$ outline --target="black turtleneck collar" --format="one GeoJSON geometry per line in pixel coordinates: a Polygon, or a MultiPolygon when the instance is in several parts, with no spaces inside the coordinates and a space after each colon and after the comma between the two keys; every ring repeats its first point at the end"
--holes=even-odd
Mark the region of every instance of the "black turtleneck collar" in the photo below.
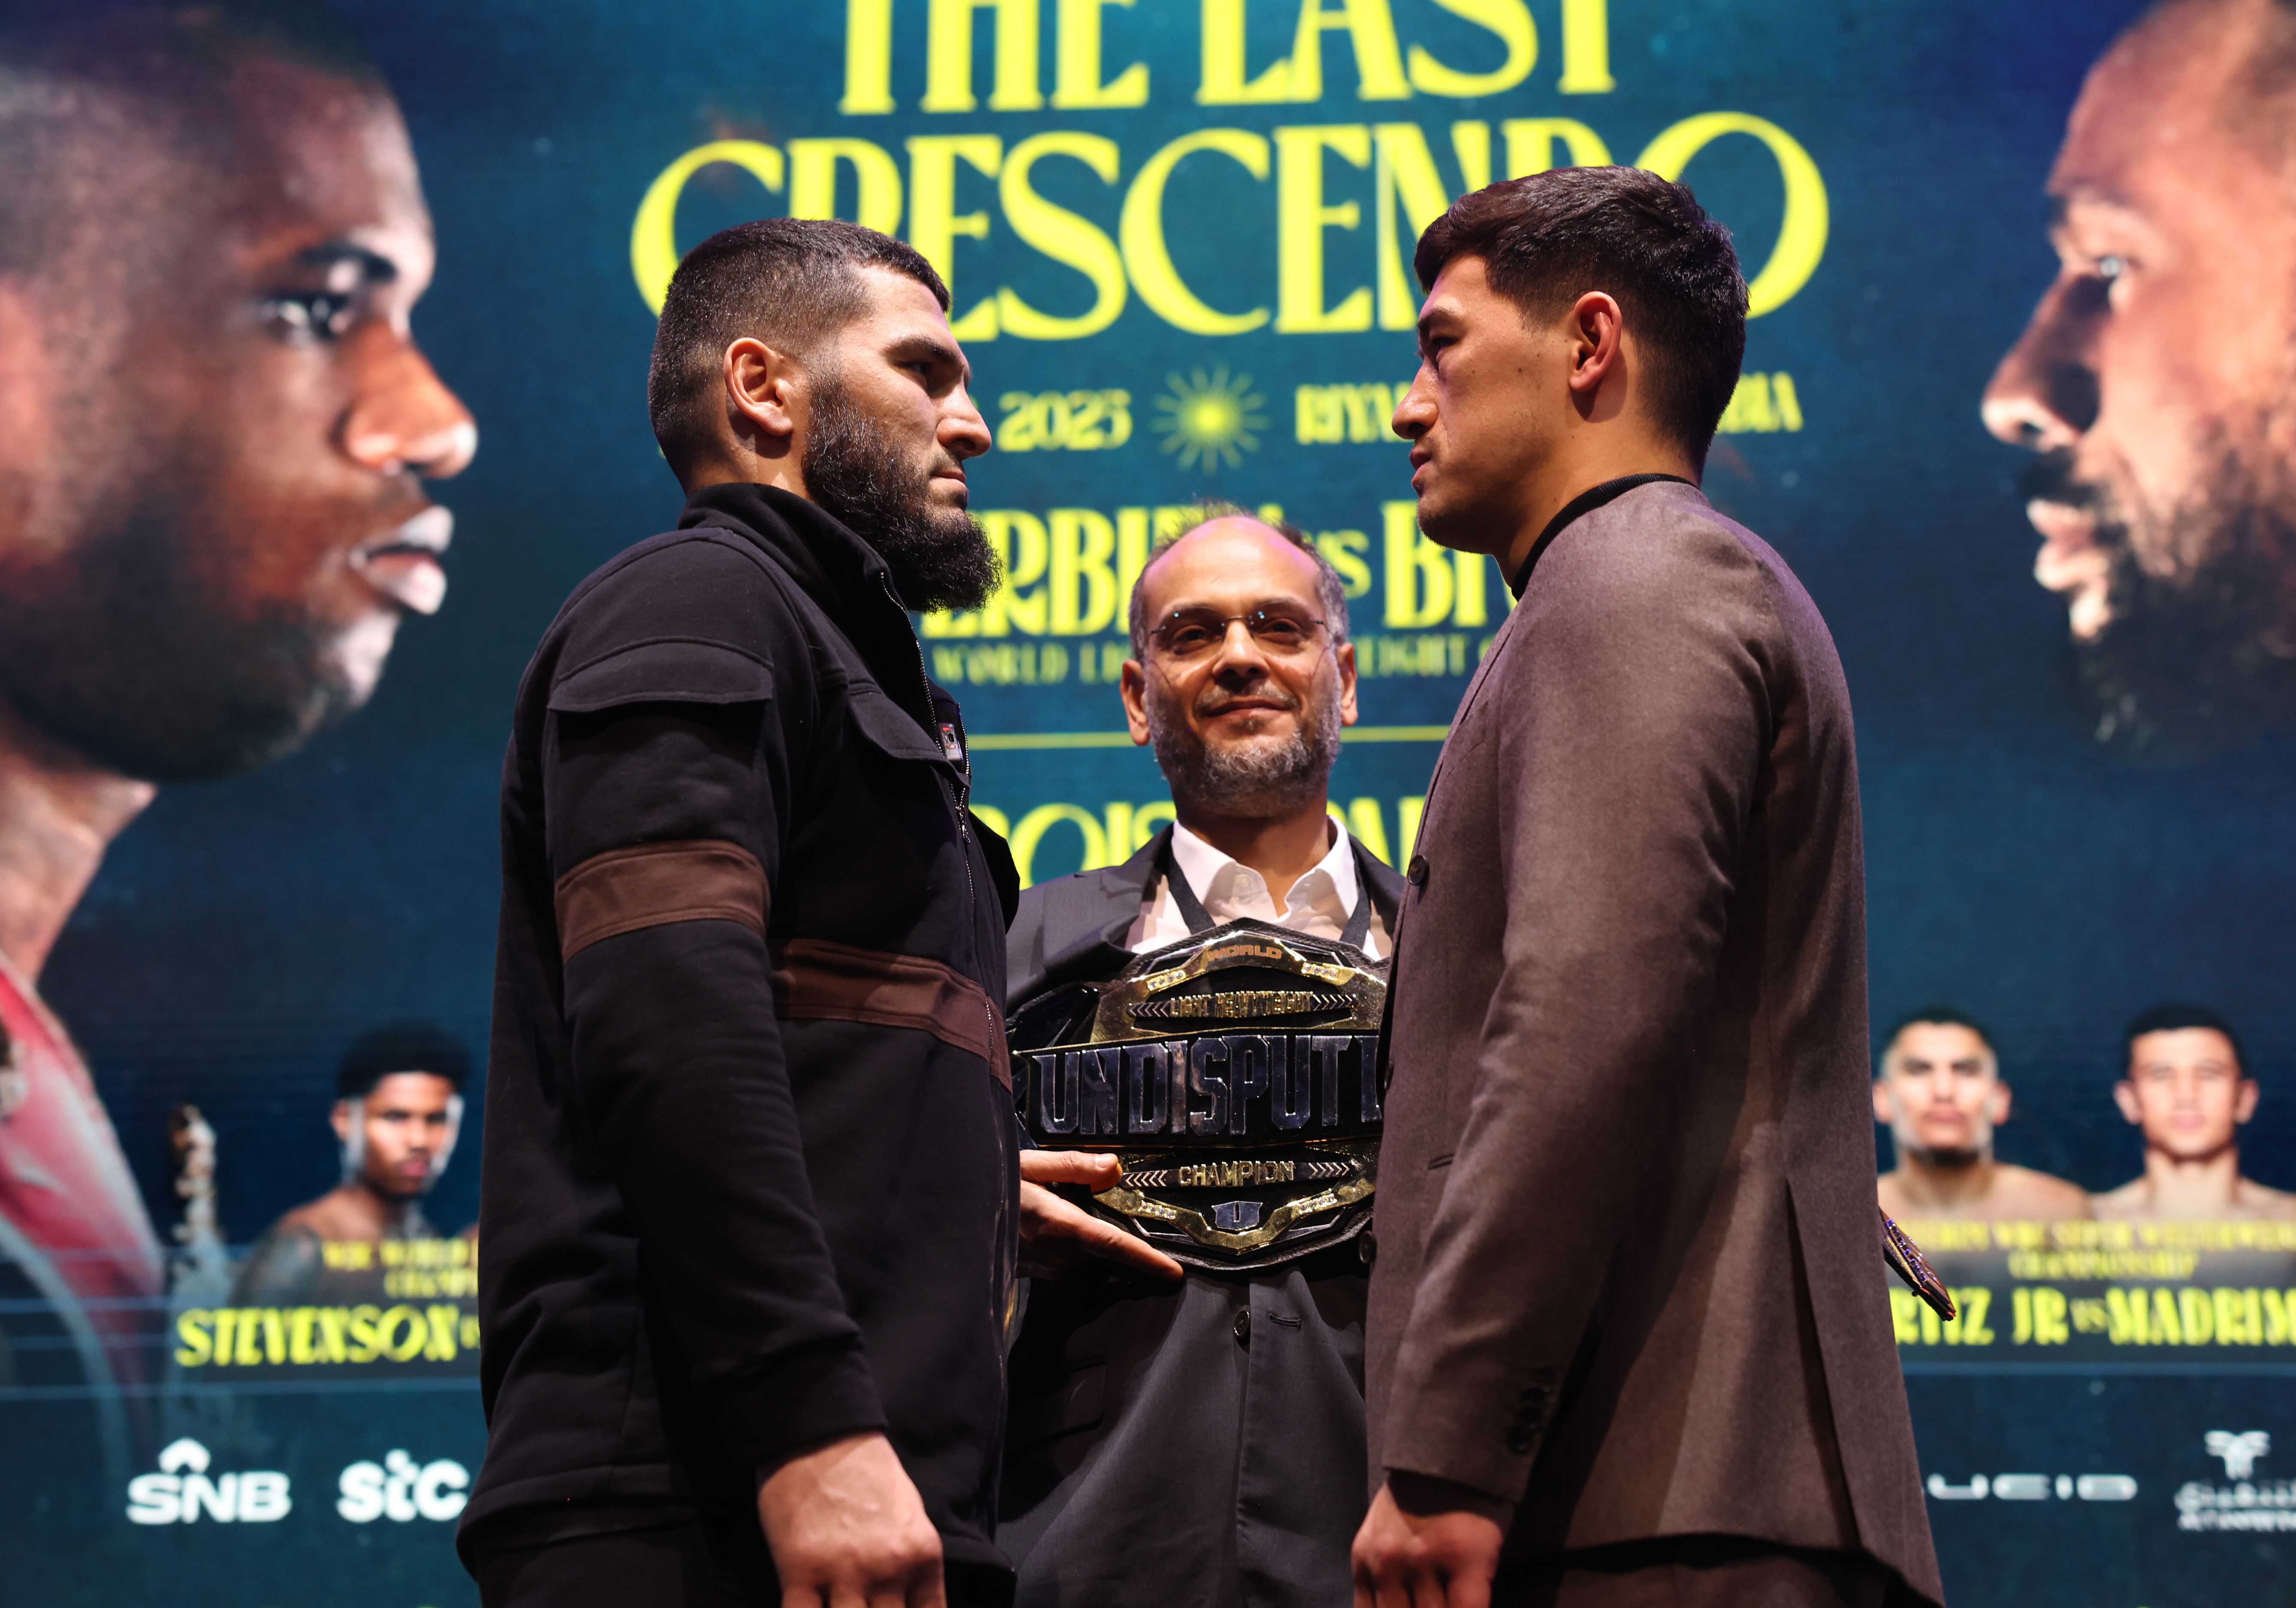
{"type": "Polygon", "coordinates": [[[808,590],[842,613],[884,603],[890,590],[890,572],[882,558],[866,540],[810,500],[781,488],[749,482],[729,482],[703,487],[691,495],[678,528],[734,523],[770,548],[808,590]]]}
{"type": "Polygon", "coordinates": [[[1520,569],[1509,579],[1511,589],[1518,600],[1522,596],[1536,563],[1560,532],[1578,519],[1636,488],[1653,482],[1669,481],[1694,487],[1696,483],[1674,474],[1663,472],[1644,472],[1619,477],[1595,486],[1573,497],[1553,517],[1532,545],[1520,569]]]}

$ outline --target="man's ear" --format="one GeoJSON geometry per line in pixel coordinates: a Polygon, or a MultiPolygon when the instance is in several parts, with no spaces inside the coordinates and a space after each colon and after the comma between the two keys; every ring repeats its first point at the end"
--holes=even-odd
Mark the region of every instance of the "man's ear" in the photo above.
{"type": "Polygon", "coordinates": [[[1340,679],[1340,709],[1342,726],[1351,726],[1358,721],[1357,652],[1354,643],[1341,643],[1334,652],[1340,679]]]}
{"type": "Polygon", "coordinates": [[[1126,712],[1129,734],[1136,746],[1146,746],[1151,741],[1145,702],[1146,693],[1146,669],[1139,660],[1127,660],[1120,671],[1120,694],[1126,712]]]}
{"type": "Polygon", "coordinates": [[[1567,316],[1566,334],[1570,366],[1567,383],[1581,406],[1590,403],[1605,381],[1622,373],[1623,314],[1616,299],[1604,291],[1588,291],[1577,299],[1567,316]]]}
{"type": "Polygon", "coordinates": [[[796,453],[801,457],[802,435],[808,414],[809,389],[804,369],[794,357],[753,337],[742,337],[730,343],[722,357],[721,372],[729,422],[739,443],[758,456],[776,460],[796,453]]]}
{"type": "Polygon", "coordinates": [[[351,1136],[352,1102],[346,1099],[337,1101],[332,1109],[330,1121],[339,1143],[348,1144],[351,1136]]]}
{"type": "Polygon", "coordinates": [[[2009,1120],[2013,1103],[2010,1086],[1997,1078],[1993,1089],[1988,1095],[1987,1102],[1988,1119],[1997,1127],[2009,1120]]]}
{"type": "Polygon", "coordinates": [[[2132,1125],[2142,1126],[2143,1115],[2140,1103],[2134,1085],[2126,1079],[2114,1084],[2113,1092],[2115,1102],[2126,1121],[2132,1125]]]}
{"type": "Polygon", "coordinates": [[[2237,1083],[2234,1110],[2235,1125],[2245,1125],[2253,1117],[2260,1097],[2260,1086],[2256,1079],[2243,1078],[2237,1083]]]}
{"type": "Polygon", "coordinates": [[[1884,1126],[1893,1126],[1897,1114],[1895,1100],[1887,1078],[1875,1079],[1872,1087],[1872,1103],[1875,1120],[1884,1126]]]}

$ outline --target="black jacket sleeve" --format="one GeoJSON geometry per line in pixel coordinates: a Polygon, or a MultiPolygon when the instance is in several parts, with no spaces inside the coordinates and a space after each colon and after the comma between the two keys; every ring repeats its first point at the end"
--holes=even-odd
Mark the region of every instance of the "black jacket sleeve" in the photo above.
{"type": "Polygon", "coordinates": [[[777,595],[737,555],[688,546],[640,562],[585,601],[586,628],[572,632],[553,685],[541,765],[551,872],[558,889],[566,1023],[572,1044],[575,1106],[593,1163],[612,1178],[636,1222],[644,1272],[670,1324],[685,1372],[733,1456],[761,1469],[837,1436],[883,1427],[885,1420],[856,1325],[847,1312],[814,1201],[772,997],[765,931],[794,800],[788,727],[803,728],[808,695],[801,645],[779,670],[756,622],[779,607],[777,595]]]}

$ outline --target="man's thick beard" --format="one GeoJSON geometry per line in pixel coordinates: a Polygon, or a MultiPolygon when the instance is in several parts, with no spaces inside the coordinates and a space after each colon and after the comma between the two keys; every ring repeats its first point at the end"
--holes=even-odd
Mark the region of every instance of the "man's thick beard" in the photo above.
{"type": "Polygon", "coordinates": [[[2100,515],[2095,539],[2111,555],[2110,621],[2096,637],[2070,644],[2064,677],[2077,718],[2097,745],[2123,758],[2172,761],[2196,759],[2227,751],[2296,722],[2296,660],[2273,647],[2286,628],[2282,603],[2287,564],[2296,562],[2296,518],[2255,472],[2225,445],[2202,492],[2141,530],[2146,550],[2201,555],[2194,568],[2171,578],[2148,574],[2136,559],[2142,519],[2096,489],[2053,485],[2049,494],[2089,505],[2100,515]]]}
{"type": "Polygon", "coordinates": [[[122,775],[160,783],[207,780],[254,769],[287,753],[357,708],[357,692],[330,668],[325,640],[308,618],[271,611],[252,620],[234,619],[204,593],[181,512],[162,501],[143,506],[71,551],[30,596],[0,595],[0,693],[33,728],[122,775]]]}
{"type": "Polygon", "coordinates": [[[1223,816],[1268,819],[1293,813],[1316,803],[1324,791],[1340,751],[1341,729],[1336,685],[1302,706],[1299,724],[1288,738],[1277,743],[1256,740],[1226,749],[1211,749],[1152,685],[1146,708],[1153,752],[1177,802],[1223,816]]]}
{"type": "Polygon", "coordinates": [[[894,587],[906,608],[922,611],[979,608],[993,595],[1001,579],[1001,567],[979,523],[964,510],[937,507],[930,499],[930,469],[905,455],[882,424],[856,407],[833,377],[817,381],[812,401],[811,431],[801,468],[811,499],[869,544],[888,566],[894,587]]]}

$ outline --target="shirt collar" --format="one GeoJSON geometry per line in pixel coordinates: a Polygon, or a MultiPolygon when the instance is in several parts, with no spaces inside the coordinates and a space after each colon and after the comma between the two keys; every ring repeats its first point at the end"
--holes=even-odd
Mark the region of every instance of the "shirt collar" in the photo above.
{"type": "Polygon", "coordinates": [[[1510,587],[1518,600],[1522,596],[1535,565],[1552,541],[1570,523],[1638,486],[1659,481],[1669,481],[1695,487],[1695,482],[1667,472],[1644,472],[1619,477],[1590,488],[1571,499],[1553,517],[1534,542],[1520,569],[1510,578],[1510,587]]]}
{"type": "MultiPolygon", "coordinates": [[[[1214,894],[1217,881],[1228,868],[1249,869],[1177,821],[1172,827],[1171,849],[1175,864],[1200,900],[1209,900],[1214,894]]],[[[1341,912],[1352,913],[1361,891],[1350,834],[1333,823],[1331,843],[1324,857],[1294,885],[1294,894],[1320,872],[1328,877],[1341,912]]],[[[1296,902],[1288,895],[1285,908],[1296,902]]]]}

